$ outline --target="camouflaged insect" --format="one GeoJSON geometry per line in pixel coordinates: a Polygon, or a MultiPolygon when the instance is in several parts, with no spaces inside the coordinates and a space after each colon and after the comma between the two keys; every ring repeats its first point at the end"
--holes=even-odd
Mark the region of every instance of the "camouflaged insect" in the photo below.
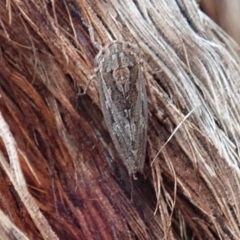
{"type": "Polygon", "coordinates": [[[130,175],[134,175],[137,171],[142,172],[144,167],[147,137],[147,99],[145,86],[144,69],[143,63],[138,56],[138,49],[133,45],[129,43],[116,41],[111,43],[101,50],[95,59],[96,70],[101,106],[105,121],[115,146],[119,153],[123,162],[127,169],[130,175]]]}

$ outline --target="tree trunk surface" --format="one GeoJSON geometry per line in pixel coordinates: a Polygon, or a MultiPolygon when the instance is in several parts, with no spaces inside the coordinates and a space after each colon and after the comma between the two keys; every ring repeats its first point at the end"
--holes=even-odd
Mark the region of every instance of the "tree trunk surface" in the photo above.
{"type": "Polygon", "coordinates": [[[160,0],[144,1],[120,0],[36,1],[18,0],[0,1],[0,186],[0,239],[52,239],[217,239],[240,239],[240,173],[239,169],[240,151],[240,47],[208,17],[199,8],[195,1],[185,0],[160,0]],[[123,44],[130,43],[137,47],[139,54],[137,61],[142,68],[147,94],[146,98],[148,109],[147,147],[143,173],[129,174],[104,119],[99,97],[99,80],[96,76],[96,65],[102,63],[94,61],[96,55],[115,40],[123,44]]]}

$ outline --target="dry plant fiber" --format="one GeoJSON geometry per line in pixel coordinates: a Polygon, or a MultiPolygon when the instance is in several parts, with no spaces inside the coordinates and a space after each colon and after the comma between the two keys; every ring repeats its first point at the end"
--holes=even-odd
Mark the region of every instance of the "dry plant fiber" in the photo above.
{"type": "Polygon", "coordinates": [[[200,239],[240,239],[240,181],[239,169],[240,137],[240,63],[239,46],[199,9],[195,0],[154,0],[150,1],[114,0],[30,1],[22,0],[0,1],[0,210],[0,239],[73,239],[200,239]],[[111,138],[102,114],[98,92],[98,83],[94,77],[94,59],[98,53],[91,31],[98,45],[103,47],[114,41],[129,42],[137,46],[145,66],[145,81],[147,92],[148,116],[147,148],[143,174],[136,173],[136,181],[130,177],[111,138]],[[85,88],[89,84],[85,96],[80,94],[85,88]]]}

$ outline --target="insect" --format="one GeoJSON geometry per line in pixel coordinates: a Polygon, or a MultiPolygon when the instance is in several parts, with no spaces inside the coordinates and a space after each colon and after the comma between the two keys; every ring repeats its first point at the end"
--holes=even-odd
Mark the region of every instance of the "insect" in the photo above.
{"type": "Polygon", "coordinates": [[[101,50],[95,59],[96,73],[101,106],[105,121],[112,139],[119,154],[130,175],[135,176],[136,171],[143,172],[145,157],[147,137],[147,100],[144,73],[144,66],[142,61],[138,56],[138,50],[136,46],[126,42],[113,41],[101,50]]]}

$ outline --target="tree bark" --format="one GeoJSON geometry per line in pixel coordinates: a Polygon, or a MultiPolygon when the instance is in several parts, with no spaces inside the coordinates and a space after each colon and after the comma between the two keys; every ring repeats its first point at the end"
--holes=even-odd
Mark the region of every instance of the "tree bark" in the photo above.
{"type": "Polygon", "coordinates": [[[185,239],[239,239],[240,199],[239,155],[240,149],[240,90],[239,46],[202,12],[194,1],[187,0],[119,1],[88,0],[70,1],[43,1],[12,0],[0,2],[0,169],[0,239],[185,239]],[[143,61],[148,103],[148,131],[146,160],[143,174],[137,172],[135,180],[129,175],[111,138],[103,118],[98,95],[97,80],[94,75],[94,59],[99,51],[97,44],[103,47],[115,40],[135,44],[140,52],[139,61],[143,61]],[[81,94],[87,86],[86,94],[81,94]]]}

